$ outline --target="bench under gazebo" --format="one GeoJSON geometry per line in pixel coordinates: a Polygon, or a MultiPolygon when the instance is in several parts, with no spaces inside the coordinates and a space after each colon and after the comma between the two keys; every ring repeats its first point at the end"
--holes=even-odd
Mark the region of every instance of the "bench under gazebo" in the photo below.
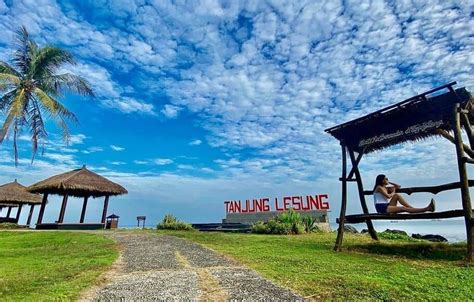
{"type": "Polygon", "coordinates": [[[0,208],[6,207],[8,209],[6,217],[0,217],[0,222],[5,222],[18,223],[21,213],[23,205],[30,205],[30,209],[26,224],[28,226],[30,225],[32,216],[34,209],[35,205],[41,204],[41,196],[38,194],[34,194],[27,191],[26,187],[19,183],[18,183],[16,179],[14,181],[0,186],[0,208]],[[11,212],[13,208],[17,208],[16,217],[10,217],[11,212]]]}
{"type": "Polygon", "coordinates": [[[54,176],[34,184],[26,189],[32,193],[42,193],[43,197],[37,222],[36,229],[104,229],[109,201],[109,197],[128,193],[127,190],[120,185],[109,180],[89,170],[84,165],[82,168],[54,176]],[[48,195],[61,195],[63,198],[58,220],[52,223],[43,223],[43,217],[48,197],[48,195]],[[102,217],[100,222],[92,223],[84,223],[87,205],[90,197],[97,198],[105,196],[103,206],[102,217]],[[65,223],[64,219],[67,203],[70,196],[72,197],[83,198],[83,204],[81,213],[79,223],[65,223]]]}
{"type": "Polygon", "coordinates": [[[473,249],[474,241],[474,224],[469,187],[474,186],[474,180],[469,180],[466,165],[474,163],[474,133],[471,125],[474,121],[474,101],[468,91],[464,88],[454,89],[456,82],[452,82],[354,120],[324,130],[340,141],[342,152],[342,198],[340,215],[337,221],[339,225],[335,248],[336,252],[341,249],[345,223],[366,223],[370,236],[377,241],[377,235],[371,220],[443,219],[457,217],[464,217],[467,236],[467,251],[466,260],[471,263],[474,259],[474,253],[473,249]],[[440,185],[424,187],[400,188],[397,192],[412,194],[410,193],[426,192],[434,194],[447,190],[460,189],[461,193],[460,209],[430,213],[402,214],[373,214],[368,211],[365,196],[374,192],[364,190],[359,166],[363,155],[409,141],[418,141],[430,137],[442,137],[455,144],[456,156],[453,160],[453,169],[457,169],[459,174],[459,181],[440,185]],[[347,195],[347,186],[348,182],[356,182],[363,214],[346,215],[347,195]],[[468,144],[463,143],[462,130],[467,134],[468,144]],[[349,155],[351,165],[347,174],[347,155],[349,155]]]}

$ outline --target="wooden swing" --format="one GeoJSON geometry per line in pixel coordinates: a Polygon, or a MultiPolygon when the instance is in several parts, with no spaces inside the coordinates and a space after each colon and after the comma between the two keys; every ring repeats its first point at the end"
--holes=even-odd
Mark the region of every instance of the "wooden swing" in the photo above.
{"type": "Polygon", "coordinates": [[[466,164],[474,164],[474,135],[471,125],[474,120],[474,101],[468,91],[464,88],[454,89],[455,81],[356,119],[325,130],[341,142],[342,154],[342,199],[336,243],[334,249],[340,251],[342,244],[345,223],[366,223],[370,236],[375,240],[379,240],[371,220],[439,219],[457,217],[464,217],[467,236],[467,262],[473,262],[473,231],[474,223],[469,188],[474,185],[474,180],[468,180],[466,164]],[[373,214],[368,211],[365,196],[373,194],[373,191],[364,191],[359,165],[364,154],[383,149],[398,144],[427,138],[434,136],[440,136],[446,138],[455,145],[458,171],[460,181],[436,186],[403,188],[396,191],[408,194],[422,192],[428,192],[434,194],[447,190],[461,189],[462,209],[430,213],[402,214],[373,214]],[[347,195],[347,182],[356,182],[363,213],[358,215],[346,215],[347,195]],[[462,140],[462,128],[467,133],[469,145],[464,144],[462,140]],[[352,167],[347,173],[347,153],[352,167]]]}

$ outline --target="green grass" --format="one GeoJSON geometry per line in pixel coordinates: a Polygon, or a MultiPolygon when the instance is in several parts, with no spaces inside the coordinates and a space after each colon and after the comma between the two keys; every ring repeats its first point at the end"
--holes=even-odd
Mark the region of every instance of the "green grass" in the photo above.
{"type": "Polygon", "coordinates": [[[474,300],[474,293],[472,289],[474,278],[474,267],[466,267],[462,261],[466,248],[465,244],[448,245],[401,239],[391,240],[383,239],[379,242],[374,242],[366,235],[357,235],[345,234],[343,252],[333,252],[335,233],[318,233],[294,236],[243,234],[159,231],[158,233],[173,235],[195,241],[237,260],[279,284],[290,288],[304,296],[316,299],[333,300],[427,300],[459,301],[474,300]]]}
{"type": "Polygon", "coordinates": [[[97,277],[109,267],[118,256],[118,251],[113,241],[97,235],[83,233],[61,232],[16,232],[0,231],[0,301],[44,301],[71,300],[77,297],[80,292],[94,283],[97,277]]]}

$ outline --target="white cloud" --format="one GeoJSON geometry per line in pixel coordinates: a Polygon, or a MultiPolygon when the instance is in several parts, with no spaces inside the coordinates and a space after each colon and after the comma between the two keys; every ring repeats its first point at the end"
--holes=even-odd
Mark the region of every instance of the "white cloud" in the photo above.
{"type": "Polygon", "coordinates": [[[130,114],[131,113],[138,113],[152,115],[157,115],[154,111],[154,105],[146,103],[127,97],[119,99],[105,99],[101,102],[107,107],[116,109],[124,113],[130,114]]]}
{"type": "Polygon", "coordinates": [[[114,145],[110,145],[110,148],[115,151],[122,151],[126,149],[123,147],[118,146],[114,145]]]}
{"type": "Polygon", "coordinates": [[[134,160],[133,162],[136,164],[141,165],[145,165],[149,163],[148,161],[140,160],[134,160]]]}
{"type": "Polygon", "coordinates": [[[197,146],[202,144],[202,141],[198,139],[192,141],[188,144],[192,146],[197,146]]]}
{"type": "Polygon", "coordinates": [[[173,163],[173,160],[166,158],[156,158],[158,159],[153,159],[152,162],[157,165],[161,166],[164,165],[168,165],[173,163]]]}
{"type": "Polygon", "coordinates": [[[78,134],[74,135],[71,135],[69,139],[69,143],[72,145],[79,144],[83,144],[85,139],[88,137],[83,134],[78,134]]]}
{"type": "Polygon", "coordinates": [[[120,165],[124,165],[128,163],[121,161],[110,161],[109,163],[113,165],[119,166],[120,165]]]}
{"type": "Polygon", "coordinates": [[[160,112],[168,118],[173,119],[177,117],[181,108],[177,106],[166,104],[160,112]]]}
{"type": "Polygon", "coordinates": [[[81,152],[85,154],[89,154],[93,153],[105,151],[104,150],[102,147],[96,146],[91,146],[86,149],[81,151],[81,152]]]}

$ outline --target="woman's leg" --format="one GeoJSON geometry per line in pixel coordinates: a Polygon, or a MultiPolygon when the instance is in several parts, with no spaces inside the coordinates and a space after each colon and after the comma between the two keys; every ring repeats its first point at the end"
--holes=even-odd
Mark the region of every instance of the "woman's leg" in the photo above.
{"type": "Polygon", "coordinates": [[[403,197],[403,196],[398,193],[396,193],[390,200],[390,206],[396,206],[398,201],[402,206],[403,206],[407,208],[415,208],[409,204],[403,197]]]}
{"type": "Polygon", "coordinates": [[[403,206],[395,206],[389,205],[387,208],[387,213],[399,213],[403,212],[414,213],[419,213],[426,212],[430,210],[430,208],[429,206],[424,208],[410,208],[403,206]]]}
{"type": "Polygon", "coordinates": [[[398,213],[402,212],[415,213],[427,212],[428,211],[434,212],[435,208],[434,204],[434,200],[432,199],[429,205],[423,208],[415,208],[408,204],[399,194],[395,194],[391,199],[388,207],[387,208],[387,213],[398,213]],[[399,202],[404,206],[397,206],[397,202],[399,202]],[[400,199],[400,197],[403,201],[402,203],[400,199]]]}

